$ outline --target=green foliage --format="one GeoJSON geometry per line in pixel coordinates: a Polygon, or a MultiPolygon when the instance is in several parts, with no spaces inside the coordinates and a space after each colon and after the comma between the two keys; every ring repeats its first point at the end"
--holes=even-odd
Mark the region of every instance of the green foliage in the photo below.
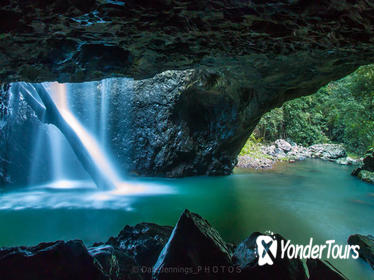
{"type": "Polygon", "coordinates": [[[255,131],[255,135],[262,138],[266,141],[273,141],[279,138],[289,138],[298,143],[306,146],[318,143],[335,142],[344,144],[349,152],[357,154],[362,154],[366,151],[368,147],[374,146],[374,65],[362,66],[356,71],[348,76],[338,81],[332,82],[320,89],[316,94],[304,97],[287,102],[280,108],[275,109],[263,116],[255,131]]]}
{"type": "Polygon", "coordinates": [[[260,153],[261,153],[260,145],[259,145],[262,141],[262,139],[260,138],[256,138],[254,134],[251,134],[245,145],[242,149],[240,153],[240,156],[247,155],[256,155],[260,153]]]}

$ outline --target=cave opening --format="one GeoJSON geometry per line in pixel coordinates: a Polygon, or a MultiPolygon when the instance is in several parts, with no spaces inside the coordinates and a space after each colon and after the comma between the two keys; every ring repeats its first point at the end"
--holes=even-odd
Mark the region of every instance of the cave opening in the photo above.
{"type": "Polygon", "coordinates": [[[374,194],[374,70],[373,64],[374,44],[374,6],[367,0],[274,1],[88,0],[31,1],[3,0],[0,9],[0,280],[61,280],[88,279],[92,280],[257,279],[373,279],[373,270],[374,194]],[[299,249],[308,256],[286,254],[282,259],[282,242],[299,249]],[[307,255],[308,248],[322,248],[330,242],[317,258],[307,255]]]}

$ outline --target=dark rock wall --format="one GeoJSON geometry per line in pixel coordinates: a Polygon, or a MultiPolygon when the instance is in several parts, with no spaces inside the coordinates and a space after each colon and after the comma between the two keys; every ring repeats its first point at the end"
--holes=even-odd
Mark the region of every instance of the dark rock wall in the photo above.
{"type": "Polygon", "coordinates": [[[236,157],[245,141],[258,120],[258,116],[268,108],[261,105],[265,96],[258,96],[252,88],[238,83],[231,83],[222,73],[191,70],[184,71],[166,71],[150,79],[135,81],[128,81],[125,85],[122,79],[116,79],[112,85],[111,100],[116,104],[110,114],[112,150],[123,169],[136,174],[150,176],[162,176],[173,177],[208,174],[212,175],[229,174],[236,163],[236,157]]]}
{"type": "MultiPolygon", "coordinates": [[[[325,73],[336,72],[336,68],[344,65],[348,73],[358,65],[369,63],[373,56],[373,38],[374,7],[371,1],[328,0],[316,1],[299,0],[261,1],[216,0],[192,1],[171,0],[143,1],[134,0],[122,1],[90,0],[78,1],[74,0],[58,1],[17,1],[4,0],[0,9],[0,81],[44,81],[48,80],[71,81],[96,80],[116,75],[123,75],[138,78],[150,77],[165,70],[195,68],[199,65],[212,66],[228,62],[226,58],[233,58],[230,64],[247,60],[248,56],[258,54],[264,59],[266,64],[250,58],[249,62],[256,68],[273,67],[265,61],[278,57],[286,61],[290,55],[298,55],[300,59],[311,59],[315,65],[321,64],[325,73]]],[[[302,72],[294,72],[308,82],[309,77],[302,72]]],[[[307,72],[314,70],[305,68],[307,72]]],[[[336,73],[338,77],[343,73],[336,73]]]]}
{"type": "Polygon", "coordinates": [[[263,113],[287,100],[312,93],[328,82],[342,77],[352,72],[360,65],[372,63],[374,55],[374,3],[363,0],[309,1],[305,0],[259,1],[216,0],[196,1],[163,0],[153,1],[139,1],[73,0],[48,2],[44,1],[11,1],[5,0],[0,9],[0,81],[37,81],[57,80],[61,82],[99,80],[106,77],[126,76],[144,80],[135,81],[132,89],[128,90],[126,85],[119,85],[116,95],[111,102],[118,104],[127,115],[111,135],[116,158],[123,169],[144,175],[179,176],[206,174],[229,174],[235,163],[236,156],[263,113]],[[195,69],[184,72],[166,72],[149,79],[145,79],[169,69],[195,69]]]}

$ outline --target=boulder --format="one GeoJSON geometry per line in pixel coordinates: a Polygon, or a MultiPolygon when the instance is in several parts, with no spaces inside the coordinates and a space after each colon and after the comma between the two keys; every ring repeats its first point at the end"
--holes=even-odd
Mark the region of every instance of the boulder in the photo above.
{"type": "Polygon", "coordinates": [[[359,160],[361,159],[354,159],[348,156],[349,157],[341,158],[337,159],[336,162],[337,163],[341,165],[359,165],[361,161],[359,160]]]}
{"type": "Polygon", "coordinates": [[[366,235],[364,235],[356,234],[352,235],[348,238],[348,244],[353,245],[359,245],[360,247],[359,252],[359,256],[368,263],[369,263],[372,268],[374,269],[374,236],[370,235],[364,236],[366,235]]]}
{"type": "MultiPolygon", "coordinates": [[[[256,241],[257,237],[264,234],[256,232],[251,234],[248,238],[241,242],[237,247],[233,255],[234,264],[240,267],[241,272],[236,275],[237,279],[264,279],[306,280],[307,276],[302,262],[298,259],[281,259],[279,252],[273,260],[274,264],[261,266],[258,265],[258,255],[256,241]]],[[[277,240],[277,251],[280,252],[281,240],[285,240],[280,234],[270,235],[275,240],[277,240]]]]}
{"type": "Polygon", "coordinates": [[[291,151],[292,147],[290,143],[289,143],[283,139],[279,139],[275,141],[275,145],[276,145],[278,149],[280,149],[287,153],[287,152],[291,151]]]}
{"type": "MultiPolygon", "coordinates": [[[[302,262],[298,259],[281,259],[279,253],[272,259],[275,264],[259,266],[259,261],[256,240],[261,233],[255,232],[237,246],[223,241],[218,232],[205,220],[197,214],[185,210],[171,233],[171,227],[161,226],[149,223],[144,223],[133,226],[126,226],[117,237],[110,238],[106,243],[95,244],[87,250],[81,241],[56,242],[44,243],[31,247],[0,248],[0,272],[1,280],[28,280],[32,279],[45,280],[49,279],[64,280],[84,279],[97,280],[132,280],[185,279],[238,280],[251,279],[262,280],[269,279],[306,280],[307,276],[302,262]]],[[[311,279],[347,279],[328,262],[316,260],[307,262],[311,279]]],[[[350,236],[349,242],[361,245],[360,256],[373,265],[373,237],[357,236],[350,236]]],[[[278,242],[278,253],[280,250],[281,240],[286,240],[279,234],[267,235],[278,242]]]]}
{"type": "Polygon", "coordinates": [[[169,226],[161,226],[151,223],[141,223],[134,226],[125,226],[123,230],[119,233],[117,237],[111,237],[105,244],[113,247],[123,252],[132,257],[139,266],[152,267],[156,262],[161,251],[166,244],[172,232],[173,228],[169,226]]]}
{"type": "Polygon", "coordinates": [[[309,279],[307,280],[348,280],[341,272],[330,263],[327,261],[316,259],[308,259],[306,262],[309,272],[309,279]]]}
{"type": "Polygon", "coordinates": [[[94,262],[94,258],[90,256],[82,241],[75,240],[66,242],[62,241],[43,243],[33,247],[24,247],[4,248],[0,249],[0,275],[2,280],[28,280],[32,279],[45,280],[79,280],[84,279],[99,280],[107,279],[94,262]]]}
{"type": "Polygon", "coordinates": [[[144,277],[147,275],[143,273],[141,267],[135,261],[133,257],[128,255],[126,251],[115,248],[109,245],[102,245],[98,246],[89,248],[89,252],[91,256],[95,259],[96,264],[105,277],[111,280],[139,280],[150,279],[144,277]]]}
{"type": "Polygon", "coordinates": [[[363,181],[367,182],[368,183],[374,184],[374,148],[370,148],[366,153],[363,159],[363,164],[359,167],[352,171],[352,175],[357,177],[363,181]]]}
{"type": "Polygon", "coordinates": [[[366,152],[363,160],[363,164],[362,169],[372,172],[374,172],[374,148],[371,148],[366,152]]]}
{"type": "Polygon", "coordinates": [[[369,183],[374,184],[374,172],[372,172],[365,170],[361,170],[357,175],[358,178],[365,182],[369,183]]]}
{"type": "Polygon", "coordinates": [[[161,280],[162,279],[227,279],[226,272],[231,263],[231,252],[228,245],[224,242],[219,234],[215,229],[211,227],[209,223],[197,214],[185,210],[179,219],[167,243],[163,249],[153,269],[153,279],[161,280]]]}
{"type": "Polygon", "coordinates": [[[346,157],[346,152],[343,146],[339,144],[315,144],[317,145],[313,145],[308,148],[311,153],[312,157],[320,158],[330,160],[335,160],[341,158],[346,157]]]}

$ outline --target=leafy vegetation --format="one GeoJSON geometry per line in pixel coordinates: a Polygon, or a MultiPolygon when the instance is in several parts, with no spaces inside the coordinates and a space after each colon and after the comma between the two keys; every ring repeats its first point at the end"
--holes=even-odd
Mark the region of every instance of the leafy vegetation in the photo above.
{"type": "Polygon", "coordinates": [[[260,138],[255,138],[257,137],[253,134],[251,134],[245,145],[242,149],[239,156],[248,155],[255,157],[263,157],[264,155],[261,151],[260,145],[262,141],[262,139],[260,138]]]}
{"type": "Polygon", "coordinates": [[[279,138],[290,139],[299,144],[306,146],[318,143],[326,143],[331,142],[344,144],[348,152],[356,154],[363,154],[370,147],[374,146],[374,65],[362,66],[355,72],[340,80],[332,82],[322,88],[315,94],[290,101],[284,104],[281,108],[277,108],[264,115],[254,132],[254,138],[260,138],[266,141],[273,141],[279,138]]]}

